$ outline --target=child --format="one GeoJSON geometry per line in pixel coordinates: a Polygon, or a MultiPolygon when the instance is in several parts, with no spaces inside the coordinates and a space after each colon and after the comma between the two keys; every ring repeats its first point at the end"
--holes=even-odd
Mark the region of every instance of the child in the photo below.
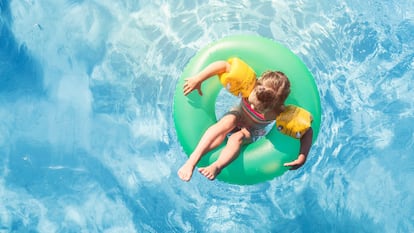
{"type": "MultiPolygon", "coordinates": [[[[178,171],[178,176],[184,181],[189,181],[197,164],[203,155],[220,145],[225,139],[229,133],[233,133],[229,136],[226,146],[223,149],[218,159],[207,167],[203,167],[198,169],[201,174],[211,180],[215,179],[222,169],[230,163],[238,156],[241,146],[244,144],[253,142],[265,134],[264,128],[269,124],[273,122],[280,113],[284,111],[284,103],[290,92],[290,83],[288,79],[282,72],[274,71],[267,71],[257,80],[253,89],[247,98],[242,98],[240,105],[232,109],[215,124],[208,128],[200,140],[197,146],[183,166],[178,171]]],[[[201,86],[202,82],[211,77],[217,75],[230,72],[231,68],[231,64],[226,61],[218,61],[212,63],[199,73],[192,77],[185,80],[184,89],[184,95],[187,95],[194,90],[197,90],[200,95],[202,95],[201,86]]],[[[311,146],[313,133],[312,128],[310,128],[300,139],[301,144],[298,159],[283,165],[296,169],[304,164],[311,146]]]]}

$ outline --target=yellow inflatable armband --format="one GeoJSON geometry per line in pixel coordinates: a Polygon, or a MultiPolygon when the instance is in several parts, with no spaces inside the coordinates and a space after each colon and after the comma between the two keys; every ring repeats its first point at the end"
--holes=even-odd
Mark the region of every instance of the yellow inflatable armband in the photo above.
{"type": "Polygon", "coordinates": [[[252,68],[250,67],[244,62],[238,58],[231,58],[227,61],[231,66],[230,71],[219,75],[219,79],[222,85],[231,93],[236,96],[240,96],[246,98],[249,96],[255,86],[256,80],[256,75],[252,68]]]}
{"type": "Polygon", "coordinates": [[[276,126],[279,131],[285,134],[298,139],[302,137],[311,126],[313,119],[312,115],[304,109],[293,105],[286,106],[285,111],[280,114],[276,119],[276,126]]]}

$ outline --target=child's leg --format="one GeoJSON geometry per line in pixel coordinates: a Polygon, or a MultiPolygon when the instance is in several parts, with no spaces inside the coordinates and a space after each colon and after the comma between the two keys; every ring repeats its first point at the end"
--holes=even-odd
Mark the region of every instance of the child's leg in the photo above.
{"type": "Polygon", "coordinates": [[[221,170],[233,161],[238,155],[241,147],[246,140],[250,140],[251,136],[249,131],[244,128],[230,136],[226,146],[223,149],[219,157],[215,162],[208,166],[203,168],[199,168],[199,172],[200,172],[209,179],[212,180],[219,174],[221,170]]]}
{"type": "Polygon", "coordinates": [[[228,114],[221,119],[215,124],[208,128],[200,140],[197,146],[190,156],[186,163],[179,169],[178,174],[181,179],[188,182],[191,178],[194,169],[196,165],[204,154],[220,145],[224,140],[229,132],[235,128],[237,121],[237,116],[233,114],[228,114]]]}

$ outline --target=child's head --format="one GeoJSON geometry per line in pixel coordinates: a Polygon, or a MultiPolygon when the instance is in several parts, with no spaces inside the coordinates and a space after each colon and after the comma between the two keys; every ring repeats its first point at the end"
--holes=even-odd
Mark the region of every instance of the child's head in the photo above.
{"type": "Polygon", "coordinates": [[[264,112],[267,110],[273,109],[277,114],[281,113],[284,109],[284,103],[290,92],[290,83],[288,79],[285,74],[279,71],[268,71],[263,73],[261,77],[257,80],[256,85],[253,91],[249,97],[249,102],[256,102],[254,108],[260,112],[264,112]]]}

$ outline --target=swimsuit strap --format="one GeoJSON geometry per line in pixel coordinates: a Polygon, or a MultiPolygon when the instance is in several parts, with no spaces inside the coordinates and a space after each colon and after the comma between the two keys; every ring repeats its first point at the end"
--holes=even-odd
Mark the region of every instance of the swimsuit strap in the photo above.
{"type": "Polygon", "coordinates": [[[254,110],[250,105],[246,98],[242,98],[242,103],[241,105],[242,109],[251,120],[258,124],[266,124],[266,125],[272,122],[273,122],[273,120],[269,120],[271,121],[265,119],[264,115],[254,110]]]}

